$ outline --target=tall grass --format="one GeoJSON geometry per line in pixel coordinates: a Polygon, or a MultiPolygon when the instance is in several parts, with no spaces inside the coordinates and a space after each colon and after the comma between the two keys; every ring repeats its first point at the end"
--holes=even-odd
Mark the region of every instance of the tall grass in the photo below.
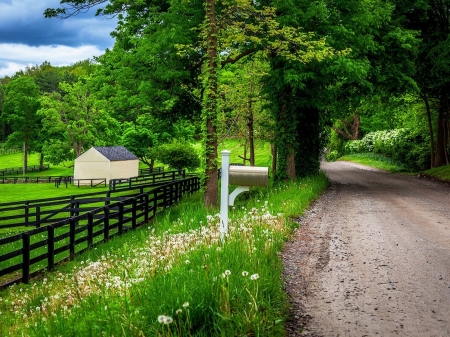
{"type": "Polygon", "coordinates": [[[284,324],[288,314],[286,296],[283,291],[279,253],[296,224],[290,220],[302,214],[310,202],[316,198],[327,185],[326,176],[320,175],[267,189],[254,190],[249,199],[238,199],[230,214],[229,234],[221,241],[219,230],[219,219],[215,211],[203,209],[200,192],[160,215],[146,227],[113,240],[77,257],[75,261],[59,267],[57,272],[49,272],[41,279],[35,280],[29,285],[19,285],[0,292],[0,336],[7,336],[186,336],[281,336],[285,335],[284,324]]]}

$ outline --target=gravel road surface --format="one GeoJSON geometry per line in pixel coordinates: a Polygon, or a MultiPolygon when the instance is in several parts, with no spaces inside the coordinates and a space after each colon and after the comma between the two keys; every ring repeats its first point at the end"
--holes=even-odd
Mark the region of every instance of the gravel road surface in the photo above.
{"type": "Polygon", "coordinates": [[[331,180],[332,186],[314,205],[300,221],[301,227],[283,251],[285,286],[292,303],[292,314],[288,326],[289,336],[408,336],[450,336],[450,186],[418,178],[392,174],[347,162],[322,163],[322,168],[331,180]]]}

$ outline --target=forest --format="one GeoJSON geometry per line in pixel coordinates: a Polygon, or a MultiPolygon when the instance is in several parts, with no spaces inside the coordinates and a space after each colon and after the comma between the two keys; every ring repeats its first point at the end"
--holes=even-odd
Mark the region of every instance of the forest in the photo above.
{"type": "Polygon", "coordinates": [[[151,167],[158,156],[158,148],[170,145],[186,148],[194,142],[201,142],[205,192],[204,206],[216,206],[218,199],[218,144],[227,138],[240,139],[245,149],[242,161],[250,166],[255,163],[255,145],[261,142],[271,143],[272,173],[276,180],[294,179],[317,173],[323,154],[330,161],[348,153],[363,152],[381,153],[400,161],[412,172],[449,164],[450,28],[450,1],[320,0],[315,1],[185,0],[60,0],[61,8],[50,8],[37,15],[68,20],[81,11],[92,9],[92,15],[118,18],[118,25],[111,34],[115,39],[114,47],[95,59],[81,61],[70,66],[56,67],[47,62],[24,69],[13,76],[0,78],[0,143],[7,147],[23,148],[24,153],[39,153],[43,162],[57,164],[72,160],[92,146],[124,145],[151,167]]]}

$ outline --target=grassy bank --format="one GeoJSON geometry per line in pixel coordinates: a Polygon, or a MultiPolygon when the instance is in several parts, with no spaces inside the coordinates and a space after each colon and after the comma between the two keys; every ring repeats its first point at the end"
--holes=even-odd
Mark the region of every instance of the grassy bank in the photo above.
{"type": "Polygon", "coordinates": [[[50,273],[28,285],[19,285],[0,292],[0,335],[5,336],[58,336],[113,336],[283,336],[287,310],[286,297],[282,289],[280,250],[296,224],[289,219],[299,216],[327,185],[327,178],[322,174],[318,176],[253,192],[251,198],[238,198],[236,205],[230,212],[229,234],[221,241],[217,211],[208,211],[203,208],[200,193],[161,214],[149,225],[104,244],[50,273]]]}
{"type": "Polygon", "coordinates": [[[394,173],[403,172],[407,172],[407,168],[402,164],[392,159],[379,154],[369,153],[358,153],[356,154],[351,154],[340,157],[338,160],[343,161],[348,161],[368,166],[380,169],[389,172],[394,173]]]}
{"type": "Polygon", "coordinates": [[[445,165],[422,172],[423,175],[443,181],[447,181],[450,182],[450,165],[445,165]]]}

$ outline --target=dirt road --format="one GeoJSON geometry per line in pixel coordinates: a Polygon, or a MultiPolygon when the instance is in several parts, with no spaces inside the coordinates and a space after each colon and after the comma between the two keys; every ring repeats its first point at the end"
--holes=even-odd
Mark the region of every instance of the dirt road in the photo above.
{"type": "Polygon", "coordinates": [[[287,244],[283,254],[285,284],[292,301],[292,319],[288,326],[290,336],[408,336],[450,336],[450,187],[417,178],[390,174],[347,162],[323,163],[322,169],[327,173],[333,185],[301,221],[302,225],[291,242],[287,244]]]}

